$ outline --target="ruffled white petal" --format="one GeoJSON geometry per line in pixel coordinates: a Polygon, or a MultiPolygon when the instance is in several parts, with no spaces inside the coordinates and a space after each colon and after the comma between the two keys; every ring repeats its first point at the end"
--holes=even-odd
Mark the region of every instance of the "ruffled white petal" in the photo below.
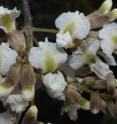
{"type": "Polygon", "coordinates": [[[19,11],[15,8],[12,10],[10,10],[1,6],[0,9],[0,28],[1,28],[6,32],[13,32],[11,31],[15,30],[15,19],[20,15],[20,11],[19,11]]]}
{"type": "Polygon", "coordinates": [[[3,112],[5,113],[0,113],[0,123],[3,124],[14,124],[16,120],[16,118],[8,112],[3,112]]]}
{"type": "Polygon", "coordinates": [[[79,46],[75,52],[74,51],[71,57],[70,55],[69,61],[69,65],[74,69],[78,69],[84,65],[85,64],[91,64],[95,59],[97,50],[98,50],[100,46],[99,44],[99,40],[93,38],[89,38],[89,39],[83,41],[82,45],[80,47],[79,46]]]}
{"type": "Polygon", "coordinates": [[[62,49],[58,49],[56,45],[56,43],[54,43],[48,42],[47,38],[45,42],[39,42],[39,47],[35,47],[31,48],[29,55],[29,61],[32,65],[33,66],[36,68],[41,69],[44,73],[49,72],[54,72],[58,67],[60,65],[67,61],[67,53],[62,49]]]}
{"type": "Polygon", "coordinates": [[[83,13],[79,13],[78,11],[74,12],[67,12],[62,14],[55,20],[55,24],[58,29],[62,30],[66,33],[67,32],[69,32],[72,38],[83,39],[86,37],[89,32],[91,28],[91,25],[89,20],[85,17],[83,13]]]}
{"type": "Polygon", "coordinates": [[[90,65],[90,67],[91,71],[95,73],[98,77],[102,79],[106,79],[106,76],[110,73],[112,73],[112,71],[110,70],[108,65],[103,62],[97,57],[96,60],[96,62],[90,65]]]}
{"type": "Polygon", "coordinates": [[[6,106],[8,104],[10,106],[11,110],[17,113],[19,113],[25,110],[28,105],[28,102],[25,101],[21,95],[15,94],[17,95],[13,94],[9,96],[8,97],[5,102],[6,106]]]}
{"type": "Polygon", "coordinates": [[[10,66],[16,62],[16,59],[18,55],[16,51],[10,48],[9,49],[9,44],[7,43],[2,43],[0,46],[0,74],[5,75],[9,70],[10,66]]]}
{"type": "Polygon", "coordinates": [[[74,53],[73,51],[73,53],[70,57],[69,59],[69,63],[70,67],[71,67],[76,70],[83,66],[85,63],[85,59],[83,57],[83,53],[79,47],[74,53]]]}
{"type": "Polygon", "coordinates": [[[108,39],[106,40],[101,40],[101,48],[105,54],[109,57],[111,57],[113,52],[115,48],[114,44],[112,44],[108,39]]]}
{"type": "Polygon", "coordinates": [[[73,40],[69,33],[69,32],[64,33],[63,31],[59,31],[61,32],[57,33],[56,44],[57,42],[58,47],[62,47],[68,49],[66,48],[70,48],[73,47],[74,43],[73,45],[73,40]]]}
{"type": "Polygon", "coordinates": [[[65,100],[65,96],[63,92],[64,92],[65,87],[67,86],[67,82],[66,82],[62,73],[58,71],[57,73],[49,73],[45,75],[42,77],[43,81],[44,84],[47,89],[48,94],[52,97],[55,98],[62,100],[65,100]]]}
{"type": "Polygon", "coordinates": [[[84,39],[82,47],[87,50],[84,52],[94,53],[92,54],[96,55],[96,53],[100,46],[99,40],[94,38],[89,38],[85,40],[84,39]]]}
{"type": "Polygon", "coordinates": [[[101,40],[102,38],[101,43],[101,47],[103,51],[106,55],[110,57],[111,56],[113,51],[116,49],[117,49],[117,24],[115,23],[110,23],[112,24],[107,24],[103,26],[103,27],[99,32],[99,36],[101,40]]]}

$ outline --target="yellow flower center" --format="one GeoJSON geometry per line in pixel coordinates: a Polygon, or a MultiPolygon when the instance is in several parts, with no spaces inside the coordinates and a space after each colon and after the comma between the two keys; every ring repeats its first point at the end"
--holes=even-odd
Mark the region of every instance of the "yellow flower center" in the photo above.
{"type": "Polygon", "coordinates": [[[71,36],[72,35],[73,35],[76,25],[75,22],[71,22],[67,23],[64,29],[64,32],[69,32],[71,36]]]}
{"type": "Polygon", "coordinates": [[[3,25],[7,30],[8,32],[12,32],[13,30],[13,26],[10,19],[9,15],[6,15],[2,16],[3,25]]]}
{"type": "Polygon", "coordinates": [[[83,55],[86,63],[88,64],[92,63],[95,59],[96,55],[90,52],[85,52],[87,53],[83,53],[85,54],[83,55]]]}
{"type": "Polygon", "coordinates": [[[56,61],[53,56],[52,56],[48,53],[47,52],[44,59],[43,68],[43,72],[45,73],[50,72],[54,72],[56,70],[57,66],[56,61]]]}
{"type": "Polygon", "coordinates": [[[116,36],[112,36],[112,40],[117,47],[117,34],[116,36]]]}

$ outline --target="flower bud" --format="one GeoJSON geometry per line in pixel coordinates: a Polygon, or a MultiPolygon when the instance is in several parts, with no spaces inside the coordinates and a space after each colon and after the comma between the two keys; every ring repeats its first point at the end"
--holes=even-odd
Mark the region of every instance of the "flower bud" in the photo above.
{"type": "Polygon", "coordinates": [[[6,81],[4,82],[7,82],[14,86],[17,86],[20,80],[21,68],[21,64],[17,63],[15,64],[13,64],[10,68],[9,72],[7,74],[6,81]]]}
{"type": "Polygon", "coordinates": [[[92,74],[92,73],[89,67],[84,66],[80,68],[77,70],[76,69],[76,74],[75,75],[79,77],[86,77],[88,75],[92,74]]]}
{"type": "Polygon", "coordinates": [[[116,80],[113,74],[114,73],[109,73],[106,77],[107,89],[110,91],[114,91],[114,90],[116,86],[116,80]]]}
{"type": "Polygon", "coordinates": [[[23,33],[20,32],[15,30],[16,31],[11,32],[7,34],[8,38],[8,42],[10,46],[19,52],[25,52],[26,50],[26,43],[25,38],[23,34],[23,33]]]}
{"type": "MultiPolygon", "coordinates": [[[[108,24],[109,23],[109,19],[108,16],[104,15],[103,16],[99,15],[99,13],[97,11],[89,15],[88,16],[88,17],[91,22],[91,28],[94,29],[101,28],[104,24],[108,24]]],[[[97,34],[94,35],[99,36],[97,34]]],[[[89,33],[89,35],[90,35],[90,34],[89,33]]]]}
{"type": "Polygon", "coordinates": [[[80,94],[76,89],[76,88],[72,86],[68,86],[65,91],[65,94],[68,101],[73,104],[78,104],[80,108],[81,108],[85,110],[89,110],[90,106],[90,105],[89,101],[82,97],[80,94]]]}
{"type": "Polygon", "coordinates": [[[89,110],[90,108],[90,102],[86,99],[82,97],[81,96],[80,103],[79,104],[82,109],[85,110],[89,110]]]}
{"type": "Polygon", "coordinates": [[[35,91],[34,89],[35,87],[36,78],[33,68],[30,64],[24,64],[24,65],[22,69],[21,80],[22,90],[22,94],[23,98],[27,101],[31,101],[33,99],[35,91]]]}
{"type": "Polygon", "coordinates": [[[117,19],[117,8],[115,9],[113,9],[113,10],[109,12],[108,16],[109,18],[110,23],[111,22],[117,19]]]}
{"type": "Polygon", "coordinates": [[[104,112],[105,114],[105,108],[106,104],[104,100],[99,97],[98,93],[93,93],[92,95],[91,93],[90,104],[90,108],[92,113],[95,114],[99,113],[100,110],[104,112]]]}
{"type": "Polygon", "coordinates": [[[6,83],[1,83],[0,86],[0,97],[6,97],[11,93],[14,88],[14,87],[9,83],[4,82],[6,83]]]}
{"type": "Polygon", "coordinates": [[[101,15],[107,15],[111,9],[112,7],[112,3],[113,5],[112,0],[105,0],[102,4],[100,8],[98,9],[98,13],[101,15]]]}
{"type": "Polygon", "coordinates": [[[66,88],[64,92],[67,99],[72,103],[79,103],[80,102],[81,94],[80,96],[79,92],[77,92],[76,88],[70,85],[67,87],[66,88]]]}
{"type": "Polygon", "coordinates": [[[15,86],[17,86],[20,80],[20,75],[21,65],[16,63],[17,64],[15,64],[11,66],[6,78],[5,82],[0,84],[0,97],[4,97],[9,95],[11,93],[15,86]]]}
{"type": "Polygon", "coordinates": [[[36,123],[38,111],[36,105],[35,107],[34,105],[30,107],[26,113],[26,115],[25,115],[23,120],[21,124],[35,124],[36,123]]]}

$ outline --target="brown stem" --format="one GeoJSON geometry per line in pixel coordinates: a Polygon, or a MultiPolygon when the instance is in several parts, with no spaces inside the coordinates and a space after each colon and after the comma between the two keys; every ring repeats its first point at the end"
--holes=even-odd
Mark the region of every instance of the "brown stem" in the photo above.
{"type": "Polygon", "coordinates": [[[26,39],[27,45],[27,49],[29,50],[33,45],[33,38],[32,25],[31,17],[29,5],[28,0],[22,0],[24,12],[24,26],[26,39]]]}

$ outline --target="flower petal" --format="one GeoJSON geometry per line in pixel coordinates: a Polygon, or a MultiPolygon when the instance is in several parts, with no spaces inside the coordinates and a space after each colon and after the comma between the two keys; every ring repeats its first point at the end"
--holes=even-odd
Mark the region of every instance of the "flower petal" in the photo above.
{"type": "Polygon", "coordinates": [[[10,48],[9,49],[9,44],[5,43],[2,43],[0,46],[0,74],[5,75],[9,70],[10,66],[14,64],[16,62],[16,58],[18,55],[16,51],[10,48]]]}
{"type": "Polygon", "coordinates": [[[91,64],[90,67],[91,71],[95,73],[96,75],[102,79],[106,79],[106,76],[110,73],[112,73],[112,71],[110,70],[108,65],[103,62],[97,57],[96,59],[96,63],[91,64]]]}
{"type": "Polygon", "coordinates": [[[101,47],[103,51],[106,55],[110,57],[111,56],[113,51],[116,49],[117,49],[117,24],[115,23],[109,23],[111,24],[107,24],[103,26],[103,27],[99,32],[99,38],[102,39],[101,42],[101,47]]]}
{"type": "Polygon", "coordinates": [[[14,112],[19,113],[25,110],[28,105],[28,102],[25,101],[21,95],[15,94],[13,94],[9,96],[8,97],[5,102],[6,105],[10,105],[10,106],[12,110],[12,111],[16,111],[14,112]]]}
{"type": "Polygon", "coordinates": [[[79,47],[75,52],[72,52],[74,53],[70,56],[69,61],[69,63],[70,67],[71,67],[76,70],[83,66],[85,63],[85,61],[83,57],[83,53],[79,47]]]}
{"type": "Polygon", "coordinates": [[[65,97],[63,92],[66,86],[67,86],[67,82],[66,82],[62,73],[58,71],[59,72],[52,74],[53,73],[49,73],[45,75],[42,77],[43,81],[44,84],[47,89],[48,94],[52,97],[55,98],[62,100],[65,100],[65,97]]]}
{"type": "Polygon", "coordinates": [[[57,69],[59,65],[64,64],[62,63],[66,62],[67,58],[67,53],[64,53],[66,52],[62,49],[58,49],[56,45],[56,43],[54,43],[48,42],[47,38],[45,42],[39,42],[39,47],[35,47],[31,48],[29,55],[29,61],[32,65],[33,66],[36,68],[40,69],[44,72],[43,73],[49,72],[53,72],[57,69]]]}
{"type": "Polygon", "coordinates": [[[91,25],[89,21],[84,15],[83,13],[79,13],[78,11],[74,12],[69,12],[61,14],[55,21],[55,24],[57,28],[61,30],[61,29],[65,32],[69,32],[70,34],[73,38],[84,39],[87,35],[88,34],[90,29],[91,29],[91,25]]]}
{"type": "Polygon", "coordinates": [[[6,33],[9,32],[13,32],[11,31],[15,30],[15,19],[20,15],[20,11],[19,11],[15,8],[12,10],[10,10],[1,6],[0,9],[0,28],[2,28],[6,33]]]}
{"type": "Polygon", "coordinates": [[[69,33],[70,32],[63,33],[65,32],[61,31],[56,35],[57,37],[56,42],[58,47],[68,48],[72,48],[73,46],[73,40],[69,33]]]}

